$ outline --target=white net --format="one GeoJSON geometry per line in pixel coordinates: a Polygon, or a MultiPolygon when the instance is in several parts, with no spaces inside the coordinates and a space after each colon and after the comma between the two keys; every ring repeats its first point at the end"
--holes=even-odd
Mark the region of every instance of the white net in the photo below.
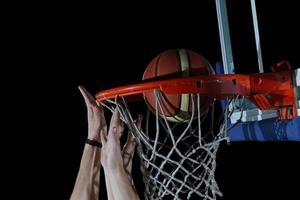
{"type": "Polygon", "coordinates": [[[203,113],[200,112],[201,104],[199,94],[190,94],[192,111],[188,123],[173,123],[168,121],[165,116],[162,101],[162,93],[158,91],[153,91],[156,97],[155,108],[155,113],[148,111],[144,125],[142,129],[138,129],[131,114],[125,99],[120,97],[116,98],[114,101],[108,100],[101,104],[112,111],[116,106],[121,115],[121,118],[125,123],[130,131],[135,135],[138,144],[137,151],[141,161],[141,169],[145,186],[145,199],[191,199],[195,197],[207,200],[212,200],[217,198],[217,196],[222,196],[215,179],[216,161],[216,155],[221,141],[228,140],[227,133],[227,120],[233,112],[229,105],[239,99],[237,98],[228,99],[222,116],[215,121],[214,116],[214,103],[207,112],[203,113]],[[149,126],[151,123],[156,125],[149,126]]]}

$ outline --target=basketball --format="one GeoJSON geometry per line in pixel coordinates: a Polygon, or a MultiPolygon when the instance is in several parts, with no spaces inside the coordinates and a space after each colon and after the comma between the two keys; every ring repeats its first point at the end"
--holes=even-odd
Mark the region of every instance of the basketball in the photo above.
{"type": "MultiPolygon", "coordinates": [[[[191,76],[203,75],[207,75],[214,74],[214,70],[209,63],[204,57],[197,53],[190,50],[182,49],[172,49],[164,52],[155,57],[149,64],[144,72],[143,76],[143,80],[157,80],[177,78],[191,76]]],[[[162,94],[161,102],[162,108],[158,109],[159,115],[165,115],[168,121],[180,123],[189,121],[191,115],[192,109],[192,102],[194,102],[194,108],[196,113],[198,107],[196,106],[197,98],[191,99],[191,94],[162,94]]],[[[144,98],[150,110],[155,113],[156,103],[156,98],[154,92],[144,93],[144,98]]],[[[206,112],[214,100],[210,97],[201,95],[200,99],[201,107],[201,113],[206,112]]]]}

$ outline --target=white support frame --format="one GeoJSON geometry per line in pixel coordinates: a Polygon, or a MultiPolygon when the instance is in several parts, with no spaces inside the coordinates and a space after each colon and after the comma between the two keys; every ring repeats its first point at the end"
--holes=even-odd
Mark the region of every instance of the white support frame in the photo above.
{"type": "Polygon", "coordinates": [[[300,68],[299,68],[295,70],[294,71],[294,82],[295,88],[294,86],[295,90],[295,99],[297,106],[297,115],[300,116],[300,68]]]}

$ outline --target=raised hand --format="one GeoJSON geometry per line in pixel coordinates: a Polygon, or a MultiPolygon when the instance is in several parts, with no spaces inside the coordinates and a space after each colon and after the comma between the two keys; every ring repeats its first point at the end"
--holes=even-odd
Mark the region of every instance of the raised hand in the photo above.
{"type": "Polygon", "coordinates": [[[85,101],[86,107],[87,107],[88,127],[88,139],[93,140],[97,140],[95,141],[101,142],[101,138],[100,135],[106,135],[107,129],[107,127],[102,106],[97,104],[94,97],[82,86],[79,86],[79,89],[85,101]]]}

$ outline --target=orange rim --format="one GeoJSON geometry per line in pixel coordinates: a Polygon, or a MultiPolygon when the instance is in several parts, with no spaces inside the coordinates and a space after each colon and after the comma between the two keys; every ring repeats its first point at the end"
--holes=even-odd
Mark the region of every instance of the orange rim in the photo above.
{"type": "Polygon", "coordinates": [[[288,70],[286,71],[246,75],[237,74],[221,75],[198,76],[170,79],[166,80],[144,81],[138,84],[134,84],[115,88],[98,92],[96,95],[96,101],[101,102],[107,100],[116,98],[117,96],[121,97],[125,97],[139,95],[156,90],[160,91],[166,94],[181,94],[185,93],[190,94],[197,94],[197,93],[210,95],[216,99],[225,99],[237,95],[249,97],[252,102],[259,108],[263,110],[268,109],[291,109],[290,116],[296,117],[297,113],[294,90],[292,80],[292,71],[288,70]]]}
{"type": "Polygon", "coordinates": [[[107,90],[102,91],[96,94],[96,98],[98,102],[105,101],[103,100],[113,99],[117,96],[123,97],[141,94],[152,91],[157,90],[167,94],[179,94],[188,93],[193,94],[199,93],[204,94],[208,94],[217,98],[224,98],[228,96],[237,95],[248,96],[250,93],[249,75],[242,75],[237,74],[233,75],[218,75],[200,76],[179,78],[166,80],[152,81],[145,81],[138,84],[134,84],[115,88],[107,90]]]}

